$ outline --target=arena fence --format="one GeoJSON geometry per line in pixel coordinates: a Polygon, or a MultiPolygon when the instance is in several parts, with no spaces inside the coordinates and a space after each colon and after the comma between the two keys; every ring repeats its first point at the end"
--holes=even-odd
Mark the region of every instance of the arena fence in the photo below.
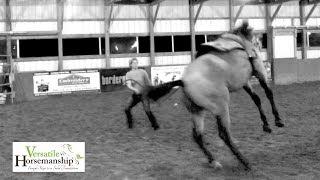
{"type": "Polygon", "coordinates": [[[287,27],[283,28],[271,28],[272,42],[271,54],[272,74],[272,79],[275,84],[286,84],[299,82],[314,81],[320,81],[320,43],[316,44],[319,38],[316,37],[320,34],[320,27],[287,27]],[[314,38],[310,36],[315,36],[314,38]]]}

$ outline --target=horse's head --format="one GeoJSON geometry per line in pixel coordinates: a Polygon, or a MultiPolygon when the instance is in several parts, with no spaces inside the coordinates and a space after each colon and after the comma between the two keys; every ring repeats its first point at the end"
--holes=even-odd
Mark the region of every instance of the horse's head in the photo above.
{"type": "Polygon", "coordinates": [[[253,28],[249,26],[249,24],[247,20],[245,20],[241,23],[243,24],[237,28],[233,31],[234,34],[241,35],[249,41],[251,42],[253,38],[253,28]]]}

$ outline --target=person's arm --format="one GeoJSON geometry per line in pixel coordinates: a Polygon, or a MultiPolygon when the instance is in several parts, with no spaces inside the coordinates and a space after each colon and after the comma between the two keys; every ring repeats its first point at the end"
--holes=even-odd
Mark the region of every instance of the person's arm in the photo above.
{"type": "Polygon", "coordinates": [[[143,69],[144,77],[145,84],[151,86],[152,84],[148,76],[148,73],[144,70],[143,69]]]}
{"type": "Polygon", "coordinates": [[[138,93],[138,89],[133,87],[132,85],[132,81],[129,79],[131,79],[130,76],[129,77],[127,73],[126,75],[126,80],[127,78],[126,85],[127,87],[136,93],[138,93]]]}

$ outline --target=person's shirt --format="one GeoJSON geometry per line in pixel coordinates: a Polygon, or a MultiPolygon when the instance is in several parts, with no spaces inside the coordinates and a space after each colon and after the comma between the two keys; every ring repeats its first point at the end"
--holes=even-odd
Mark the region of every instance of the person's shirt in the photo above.
{"type": "Polygon", "coordinates": [[[134,70],[130,70],[130,71],[126,73],[126,77],[127,83],[129,83],[131,82],[132,87],[138,90],[138,94],[142,93],[145,87],[150,86],[151,86],[151,84],[150,80],[146,71],[142,69],[136,69],[134,70]],[[134,80],[135,81],[130,81],[130,80],[134,80]]]}

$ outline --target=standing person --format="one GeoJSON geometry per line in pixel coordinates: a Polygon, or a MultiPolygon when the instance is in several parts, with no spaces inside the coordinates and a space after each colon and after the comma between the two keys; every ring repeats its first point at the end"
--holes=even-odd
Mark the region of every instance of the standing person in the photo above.
{"type": "Polygon", "coordinates": [[[157,73],[154,79],[154,86],[157,86],[159,82],[159,78],[157,73]]]}
{"type": "Polygon", "coordinates": [[[176,75],[173,75],[172,79],[170,80],[174,81],[176,77],[176,75]]]}
{"type": "Polygon", "coordinates": [[[158,130],[159,126],[156,120],[156,119],[151,111],[150,106],[150,101],[145,92],[146,92],[148,88],[152,86],[150,80],[146,71],[142,69],[138,69],[138,61],[136,58],[132,58],[129,62],[129,65],[131,69],[126,75],[126,83],[127,87],[133,91],[133,93],[129,103],[126,107],[125,109],[125,113],[127,118],[128,127],[131,128],[133,127],[133,120],[131,112],[131,109],[135,106],[140,102],[142,102],[144,110],[148,117],[154,130],[158,130]]]}

